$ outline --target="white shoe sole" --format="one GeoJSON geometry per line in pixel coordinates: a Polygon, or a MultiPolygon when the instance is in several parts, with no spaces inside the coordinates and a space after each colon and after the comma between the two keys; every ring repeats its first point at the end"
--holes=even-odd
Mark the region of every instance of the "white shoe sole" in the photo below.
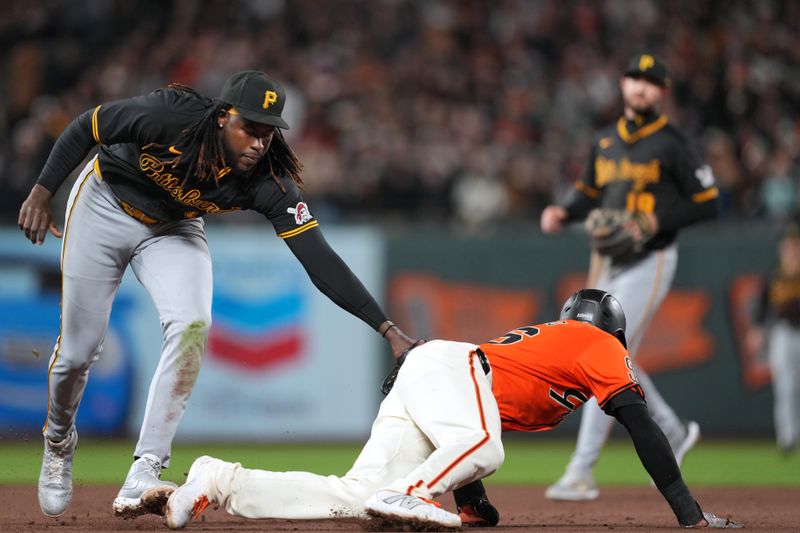
{"type": "Polygon", "coordinates": [[[460,528],[462,524],[460,517],[447,511],[441,510],[443,515],[442,519],[438,520],[432,517],[421,515],[394,505],[387,504],[373,496],[365,504],[367,514],[391,522],[400,522],[408,526],[413,530],[426,530],[431,527],[448,528],[460,528]]]}
{"type": "Polygon", "coordinates": [[[51,509],[45,509],[41,502],[41,496],[40,499],[40,509],[44,515],[52,518],[56,518],[62,516],[67,510],[71,501],[72,494],[70,494],[67,499],[66,503],[60,511],[54,511],[51,509]]]}
{"type": "MultiPolygon", "coordinates": [[[[686,437],[678,448],[678,450],[674,452],[674,457],[679,468],[681,467],[684,457],[693,446],[698,442],[700,435],[699,424],[694,421],[687,422],[687,433],[686,437]]],[[[650,486],[656,488],[655,482],[650,478],[650,486]]]]}
{"type": "Polygon", "coordinates": [[[202,456],[195,459],[191,466],[184,484],[171,492],[164,507],[165,523],[169,529],[182,529],[199,516],[209,504],[214,502],[209,500],[207,491],[197,489],[202,488],[202,479],[198,480],[198,476],[204,475],[200,470],[211,467],[214,462],[223,463],[219,459],[215,459],[209,456],[202,456]],[[187,491],[190,495],[192,490],[197,494],[190,500],[186,500],[187,491]],[[184,498],[184,502],[178,503],[179,498],[184,498]],[[200,487],[193,487],[197,483],[201,483],[200,487]]]}
{"type": "Polygon", "coordinates": [[[168,498],[176,488],[164,485],[152,488],[143,492],[141,498],[131,498],[117,497],[114,501],[112,507],[115,516],[127,519],[134,518],[146,514],[153,514],[161,516],[165,515],[165,509],[168,498]]]}
{"type": "Polygon", "coordinates": [[[559,501],[572,501],[576,502],[583,501],[591,501],[597,499],[599,496],[599,489],[595,488],[584,491],[577,491],[557,488],[551,486],[546,490],[545,495],[547,499],[559,501]]]}
{"type": "Polygon", "coordinates": [[[686,454],[698,441],[700,437],[700,433],[699,424],[694,421],[687,422],[687,433],[686,437],[679,447],[675,452],[675,458],[678,465],[680,467],[686,454]]]}

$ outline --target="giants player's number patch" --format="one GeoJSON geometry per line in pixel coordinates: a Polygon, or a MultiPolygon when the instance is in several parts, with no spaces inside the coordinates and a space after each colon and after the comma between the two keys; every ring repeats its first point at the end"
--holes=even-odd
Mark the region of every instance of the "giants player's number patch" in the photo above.
{"type": "Polygon", "coordinates": [[[570,411],[573,411],[579,407],[589,399],[586,396],[576,389],[567,389],[560,394],[550,387],[549,396],[558,403],[570,411]],[[572,402],[573,397],[578,402],[572,402]]]}
{"type": "Polygon", "coordinates": [[[625,356],[625,364],[628,370],[628,376],[630,380],[634,383],[639,383],[630,356],[625,356]]]}
{"type": "Polygon", "coordinates": [[[532,326],[524,326],[511,331],[505,335],[489,341],[490,344],[507,345],[513,344],[521,341],[525,337],[533,337],[539,334],[539,328],[532,326]]]}

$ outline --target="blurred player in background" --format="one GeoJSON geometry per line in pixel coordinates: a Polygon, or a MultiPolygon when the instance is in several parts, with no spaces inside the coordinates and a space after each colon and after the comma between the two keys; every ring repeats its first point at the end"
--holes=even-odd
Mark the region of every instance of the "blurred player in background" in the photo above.
{"type": "Polygon", "coordinates": [[[787,456],[795,451],[800,443],[800,225],[794,221],[786,228],[778,248],[778,267],[763,283],[763,288],[755,309],[754,323],[758,326],[750,332],[749,339],[759,350],[766,351],[771,371],[774,396],[774,420],[777,445],[787,456]]]}
{"type": "Polygon", "coordinates": [[[85,166],[72,190],[67,207],[61,257],[62,279],[61,329],[49,366],[49,399],[44,434],[45,445],[38,490],[41,510],[50,517],[65,512],[72,498],[72,463],[77,442],[75,419],[92,364],[100,357],[113,299],[129,264],[159,310],[164,342],[159,363],[151,384],[133,464],[113,506],[115,514],[130,517],[146,512],[141,499],[145,492],[161,494],[175,484],[159,480],[161,469],[169,465],[171,445],[199,372],[211,323],[212,281],[211,263],[202,215],[249,209],[262,213],[300,262],[315,285],[335,303],[370,325],[388,340],[396,358],[413,343],[386,315],[341,258],[329,247],[300,192],[302,166],[280,132],[289,127],[281,116],[285,101],[284,89],[264,73],[246,70],[230,77],[217,100],[204,97],[188,87],[172,86],[138,97],[102,104],[78,116],[59,137],[37,181],[20,209],[19,226],[34,244],[42,244],[48,231],[60,237],[61,233],[53,224],[49,203],[55,191],[96,145],[100,153],[85,166]]]}
{"type": "Polygon", "coordinates": [[[167,502],[166,523],[172,529],[183,528],[209,504],[218,504],[234,515],[251,518],[316,519],[372,515],[398,524],[397,530],[406,531],[407,526],[456,528],[462,526],[464,513],[455,514],[442,509],[432,498],[494,473],[505,460],[500,430],[534,431],[550,430],[592,397],[627,429],[639,456],[682,527],[738,528],[741,524],[702,511],[685,484],[666,438],[650,417],[625,346],[625,316],[617,299],[601,290],[586,289],[575,293],[564,305],[559,321],[521,327],[482,345],[436,340],[413,349],[399,368],[393,386],[380,407],[369,439],[352,469],[343,477],[317,475],[305,472],[277,472],[254,470],[207,456],[198,458],[190,469],[186,484],[174,491],[167,502]]]}
{"type": "MultiPolygon", "coordinates": [[[[627,212],[633,219],[623,227],[603,230],[617,232],[628,239],[629,247],[611,251],[606,255],[593,254],[587,286],[600,288],[614,294],[618,298],[631,321],[629,325],[629,349],[634,358],[650,322],[667,293],[674,277],[678,255],[675,240],[679,230],[690,224],[716,216],[718,193],[711,170],[680,132],[668,123],[668,117],[662,113],[670,82],[664,62],[649,54],[641,54],[631,59],[620,82],[625,114],[616,123],[600,131],[594,143],[586,171],[569,200],[563,205],[550,205],[542,212],[541,225],[543,233],[559,232],[567,222],[583,220],[593,209],[602,208],[627,212]]],[[[612,422],[592,400],[583,411],[576,449],[563,476],[545,492],[548,498],[560,500],[593,500],[599,495],[593,476],[593,468],[610,431],[612,422]]],[[[694,422],[684,423],[660,396],[649,377],[639,370],[638,375],[647,398],[651,415],[667,436],[678,463],[699,437],[699,426],[694,422]]]]}

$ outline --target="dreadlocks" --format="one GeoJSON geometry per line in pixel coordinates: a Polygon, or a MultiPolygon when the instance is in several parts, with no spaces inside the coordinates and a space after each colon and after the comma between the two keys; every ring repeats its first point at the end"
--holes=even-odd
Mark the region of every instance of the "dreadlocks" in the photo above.
{"type": "Polygon", "coordinates": [[[256,172],[265,171],[269,173],[278,185],[281,190],[285,193],[285,189],[279,179],[281,175],[289,176],[298,186],[302,186],[302,180],[300,174],[302,170],[303,166],[294,152],[288,145],[280,129],[276,128],[275,132],[267,152],[258,165],[256,172]]]}
{"type": "MultiPolygon", "coordinates": [[[[189,164],[183,186],[192,175],[200,182],[212,180],[217,184],[221,173],[226,167],[224,146],[218,128],[217,117],[231,108],[230,104],[214,101],[201,95],[192,88],[181,84],[170,84],[169,88],[190,93],[206,101],[209,107],[202,119],[182,132],[181,136],[176,143],[183,147],[183,152],[171,161],[173,167],[187,160],[189,164]]],[[[277,128],[266,154],[256,167],[255,172],[267,171],[285,193],[284,187],[280,182],[280,176],[289,176],[297,185],[302,185],[301,177],[302,165],[294,152],[288,145],[280,130],[277,128]]]]}

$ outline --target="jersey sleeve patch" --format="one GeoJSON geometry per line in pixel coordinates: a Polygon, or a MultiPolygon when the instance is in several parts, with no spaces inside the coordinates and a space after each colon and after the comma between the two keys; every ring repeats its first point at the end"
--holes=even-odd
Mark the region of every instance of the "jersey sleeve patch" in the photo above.
{"type": "Polygon", "coordinates": [[[310,212],[306,203],[301,201],[297,203],[294,207],[288,207],[286,211],[290,214],[294,215],[295,221],[297,225],[302,225],[306,223],[314,217],[310,212]]]}
{"type": "Polygon", "coordinates": [[[278,236],[284,239],[290,238],[309,230],[319,225],[310,212],[307,204],[303,201],[299,201],[293,206],[286,207],[286,213],[292,217],[294,222],[297,227],[286,230],[278,233],[278,236]]]}

